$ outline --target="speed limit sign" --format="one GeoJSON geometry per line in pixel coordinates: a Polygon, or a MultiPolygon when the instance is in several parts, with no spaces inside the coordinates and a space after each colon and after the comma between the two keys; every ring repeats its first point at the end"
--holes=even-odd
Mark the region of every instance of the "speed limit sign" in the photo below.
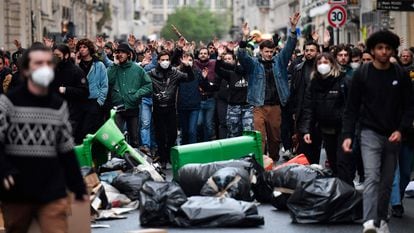
{"type": "Polygon", "coordinates": [[[347,18],[347,14],[345,9],[343,6],[339,5],[335,5],[333,6],[332,6],[328,13],[328,21],[331,26],[335,28],[339,28],[345,24],[347,18]]]}

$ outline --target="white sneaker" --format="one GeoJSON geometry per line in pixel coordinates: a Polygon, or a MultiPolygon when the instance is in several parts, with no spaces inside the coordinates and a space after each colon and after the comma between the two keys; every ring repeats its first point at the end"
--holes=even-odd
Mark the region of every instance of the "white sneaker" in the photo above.
{"type": "Polygon", "coordinates": [[[358,182],[360,181],[356,182],[354,180],[354,186],[357,191],[363,191],[364,189],[364,183],[362,182],[358,182]]]}
{"type": "Polygon", "coordinates": [[[369,220],[363,223],[363,233],[380,233],[377,230],[379,229],[375,226],[374,221],[375,220],[369,220]]]}
{"type": "Polygon", "coordinates": [[[383,220],[381,220],[380,229],[379,227],[378,233],[390,233],[390,232],[387,222],[383,220]]]}

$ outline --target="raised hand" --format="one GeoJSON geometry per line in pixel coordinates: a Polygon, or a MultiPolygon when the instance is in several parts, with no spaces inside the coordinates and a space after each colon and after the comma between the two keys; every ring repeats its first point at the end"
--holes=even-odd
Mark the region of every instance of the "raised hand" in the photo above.
{"type": "Polygon", "coordinates": [[[144,43],[143,45],[142,41],[138,41],[135,46],[135,42],[134,41],[134,46],[135,50],[137,53],[141,53],[144,52],[145,48],[144,43]]]}
{"type": "Polygon", "coordinates": [[[191,44],[192,43],[187,43],[189,42],[185,43],[185,44],[182,48],[183,52],[190,52],[191,44]]]}
{"type": "Polygon", "coordinates": [[[330,34],[328,30],[325,30],[324,34],[323,43],[325,47],[328,47],[330,42],[330,38],[331,40],[330,34]]]}
{"type": "Polygon", "coordinates": [[[223,45],[219,45],[217,49],[218,55],[218,56],[222,56],[226,51],[226,49],[223,45]]]}
{"type": "Polygon", "coordinates": [[[177,47],[181,49],[185,46],[186,42],[184,38],[182,36],[177,42],[177,47]]]}
{"type": "Polygon", "coordinates": [[[21,48],[21,44],[19,40],[15,39],[13,42],[17,49],[21,48]]]}
{"type": "Polygon", "coordinates": [[[189,63],[189,56],[183,56],[181,59],[181,63],[186,66],[187,66],[191,65],[189,63]]]}
{"type": "Polygon", "coordinates": [[[217,49],[220,45],[220,43],[217,37],[214,37],[213,42],[213,46],[217,49]]]}
{"type": "Polygon", "coordinates": [[[99,36],[96,37],[95,45],[97,46],[98,50],[102,50],[103,49],[105,45],[105,41],[103,37],[99,36]]]}
{"type": "Polygon", "coordinates": [[[298,12],[294,13],[290,18],[290,22],[292,31],[296,31],[296,25],[298,24],[300,17],[300,13],[298,12]]]}
{"type": "Polygon", "coordinates": [[[250,33],[250,29],[247,22],[245,22],[242,28],[242,30],[243,38],[246,39],[248,38],[250,33]]]}
{"type": "Polygon", "coordinates": [[[129,34],[128,39],[128,44],[133,48],[135,46],[136,38],[133,34],[129,34]]]}
{"type": "Polygon", "coordinates": [[[230,41],[227,45],[227,49],[230,51],[234,51],[235,46],[236,48],[236,43],[234,41],[230,41]]]}
{"type": "Polygon", "coordinates": [[[312,38],[314,42],[315,41],[317,44],[319,40],[319,35],[315,30],[312,34],[312,38]]]}

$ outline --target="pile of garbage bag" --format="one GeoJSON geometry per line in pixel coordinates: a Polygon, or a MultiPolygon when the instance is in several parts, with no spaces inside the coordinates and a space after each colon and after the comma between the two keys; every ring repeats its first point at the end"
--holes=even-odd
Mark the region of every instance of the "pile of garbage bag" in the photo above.
{"type": "Polygon", "coordinates": [[[321,167],[312,165],[290,164],[286,164],[288,165],[278,167],[276,170],[270,171],[266,171],[263,175],[264,182],[273,189],[272,196],[270,202],[273,206],[280,210],[287,210],[287,201],[296,188],[298,184],[304,182],[308,182],[318,178],[330,177],[330,172],[321,168],[321,167]]]}
{"type": "MultiPolygon", "coordinates": [[[[208,163],[204,164],[187,164],[178,170],[178,175],[176,179],[177,183],[181,186],[187,196],[197,196],[201,195],[210,196],[224,196],[234,198],[238,200],[251,201],[255,199],[259,201],[262,200],[261,195],[263,195],[262,188],[259,186],[265,183],[256,180],[263,174],[264,168],[252,157],[248,156],[238,160],[232,160],[208,163]]],[[[268,189],[266,193],[268,193],[270,198],[271,189],[268,189]]]]}
{"type": "Polygon", "coordinates": [[[362,195],[347,183],[337,178],[323,178],[311,180],[313,181],[303,183],[297,187],[288,201],[287,205],[293,222],[298,223],[336,223],[351,222],[362,218],[362,195]]]}

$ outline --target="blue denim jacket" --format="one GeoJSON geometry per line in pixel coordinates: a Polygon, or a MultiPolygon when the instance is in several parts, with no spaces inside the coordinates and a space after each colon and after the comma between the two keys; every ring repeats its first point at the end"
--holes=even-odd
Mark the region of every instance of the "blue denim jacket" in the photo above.
{"type": "MultiPolygon", "coordinates": [[[[247,99],[248,103],[254,106],[263,106],[265,98],[265,87],[266,83],[265,76],[265,70],[263,65],[258,58],[250,56],[245,48],[238,48],[238,57],[241,65],[245,69],[248,74],[248,90],[247,99]]],[[[285,106],[288,100],[290,93],[288,82],[288,78],[287,69],[289,61],[294,50],[295,49],[297,40],[296,35],[292,34],[289,37],[285,46],[280,52],[279,54],[273,57],[273,72],[275,80],[277,90],[280,101],[282,106],[285,106]]]]}
{"type": "Polygon", "coordinates": [[[107,97],[108,89],[108,81],[107,70],[105,66],[102,62],[98,61],[94,61],[92,66],[87,76],[89,87],[89,93],[90,91],[89,99],[97,99],[98,104],[101,106],[103,105],[107,97]]]}

